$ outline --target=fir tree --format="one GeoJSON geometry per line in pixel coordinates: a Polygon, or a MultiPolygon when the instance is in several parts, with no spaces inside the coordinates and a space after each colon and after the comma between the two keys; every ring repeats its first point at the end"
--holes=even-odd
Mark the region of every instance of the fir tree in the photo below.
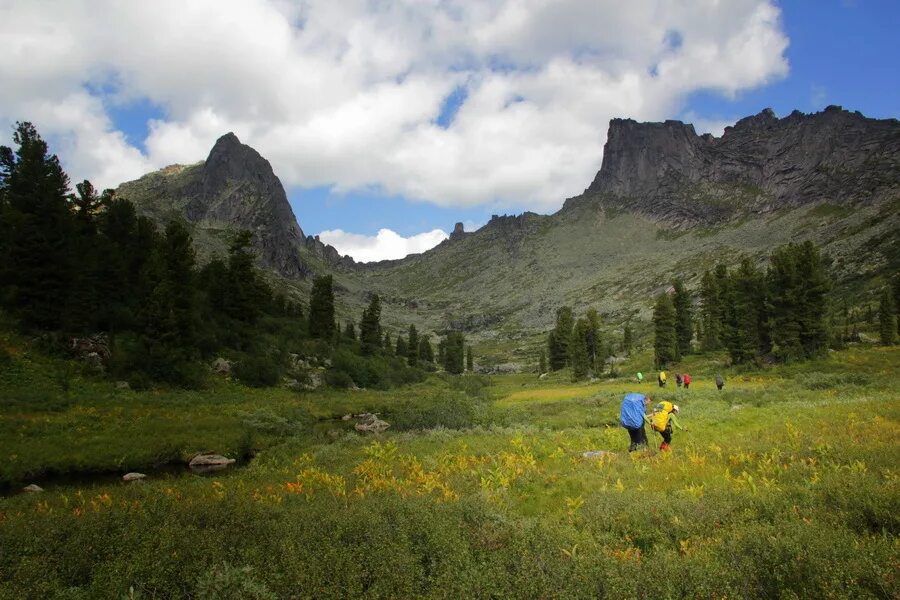
{"type": "Polygon", "coordinates": [[[555,328],[548,337],[548,345],[550,368],[554,371],[558,370],[564,367],[568,364],[569,358],[568,352],[574,326],[574,320],[571,308],[565,306],[557,309],[556,323],[555,328]]]}
{"type": "Polygon", "coordinates": [[[465,340],[463,334],[457,331],[451,331],[445,336],[444,365],[445,370],[449,373],[458,374],[462,373],[464,369],[465,351],[465,340]]]}
{"type": "Polygon", "coordinates": [[[223,307],[226,314],[234,320],[246,323],[255,323],[262,313],[266,303],[271,297],[272,292],[255,266],[255,258],[250,249],[252,244],[252,231],[240,231],[233,236],[229,249],[227,276],[227,284],[223,292],[223,307]]]}
{"type": "Polygon", "coordinates": [[[309,325],[309,333],[311,337],[330,341],[334,338],[335,326],[335,320],[333,286],[332,275],[317,277],[314,281],[310,296],[309,315],[308,321],[309,325]]]}
{"type": "Polygon", "coordinates": [[[474,371],[474,367],[473,350],[471,346],[466,347],[466,369],[469,373],[474,371]]]}
{"type": "Polygon", "coordinates": [[[539,357],[539,375],[543,374],[547,372],[547,358],[546,351],[542,350],[539,357]]]}
{"type": "Polygon", "coordinates": [[[721,292],[725,311],[725,344],[734,363],[742,363],[754,360],[763,352],[768,351],[768,331],[765,308],[766,298],[766,281],[764,275],[749,258],[744,257],[741,261],[739,268],[730,274],[727,282],[721,292]]]}
{"type": "Polygon", "coordinates": [[[398,334],[396,341],[395,350],[395,355],[399,358],[403,358],[404,360],[407,358],[408,350],[408,346],[406,341],[401,334],[398,334]]]}
{"type": "Polygon", "coordinates": [[[344,332],[344,336],[347,340],[354,341],[357,339],[355,326],[352,321],[348,321],[345,326],[344,332]]]}
{"type": "Polygon", "coordinates": [[[419,336],[418,359],[419,361],[425,363],[434,363],[434,355],[432,346],[430,340],[430,336],[426,335],[419,336]]]}
{"type": "Polygon", "coordinates": [[[817,356],[826,349],[828,340],[828,327],[825,319],[826,297],[830,285],[819,250],[809,241],[802,244],[789,244],[775,249],[770,258],[770,265],[767,276],[768,307],[771,313],[772,325],[772,340],[779,358],[787,361],[817,356]]]}
{"type": "Polygon", "coordinates": [[[409,366],[413,367],[417,366],[418,358],[418,347],[419,343],[417,330],[413,324],[411,324],[408,331],[408,338],[407,361],[409,366]]]}
{"type": "Polygon", "coordinates": [[[603,342],[600,331],[600,316],[596,309],[590,308],[586,314],[587,326],[584,335],[584,341],[586,348],[589,367],[599,371],[598,360],[603,342]]]}
{"type": "Polygon", "coordinates": [[[677,359],[677,341],[675,327],[675,310],[671,297],[665,293],[661,293],[656,299],[653,316],[654,332],[654,350],[655,362],[658,367],[662,368],[677,359]]]}
{"type": "Polygon", "coordinates": [[[693,311],[691,294],[686,290],[682,281],[680,278],[676,278],[673,284],[674,291],[673,302],[675,313],[676,340],[679,356],[684,356],[691,353],[691,342],[693,334],[693,311]]]}
{"type": "Polygon", "coordinates": [[[623,339],[623,353],[630,356],[633,345],[633,331],[630,322],[626,322],[624,326],[623,339]]]}
{"type": "Polygon", "coordinates": [[[384,353],[388,355],[393,355],[395,350],[390,336],[390,332],[386,331],[384,333],[383,345],[384,353]]]}
{"type": "Polygon", "coordinates": [[[377,294],[372,294],[369,305],[364,311],[360,325],[360,332],[361,352],[365,355],[372,355],[380,348],[382,344],[380,318],[381,312],[380,299],[377,294]]]}
{"type": "Polygon", "coordinates": [[[590,325],[587,319],[579,318],[573,330],[571,342],[569,345],[569,358],[573,371],[573,377],[577,380],[586,377],[591,365],[586,340],[590,334],[590,325]]]}
{"type": "Polygon", "coordinates": [[[894,300],[889,290],[885,286],[880,297],[879,310],[879,326],[880,340],[883,345],[892,345],[895,343],[897,327],[894,300]]]}

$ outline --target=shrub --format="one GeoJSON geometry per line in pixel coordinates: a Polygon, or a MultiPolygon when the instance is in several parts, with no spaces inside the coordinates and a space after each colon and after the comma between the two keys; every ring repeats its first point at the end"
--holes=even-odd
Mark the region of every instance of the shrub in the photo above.
{"type": "Polygon", "coordinates": [[[280,377],[280,365],[273,359],[265,355],[249,355],[238,361],[234,368],[234,375],[241,383],[253,387],[269,387],[277,384],[280,377]]]}

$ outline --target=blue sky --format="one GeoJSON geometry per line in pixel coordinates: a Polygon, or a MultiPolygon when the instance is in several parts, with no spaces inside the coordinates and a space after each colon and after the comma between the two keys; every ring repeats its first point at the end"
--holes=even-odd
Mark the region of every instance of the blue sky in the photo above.
{"type": "Polygon", "coordinates": [[[817,111],[832,103],[878,118],[897,118],[899,111],[900,2],[885,0],[731,0],[717,3],[652,0],[624,4],[616,0],[573,0],[549,4],[535,0],[448,0],[437,6],[393,2],[336,4],[332,0],[229,2],[214,0],[131,2],[96,0],[89,6],[65,0],[13,0],[0,6],[0,40],[9,51],[0,63],[0,126],[7,132],[15,120],[32,120],[51,143],[75,181],[87,177],[101,186],[114,185],[169,164],[202,161],[217,137],[231,130],[269,159],[283,183],[304,233],[320,234],[342,251],[374,259],[400,256],[432,246],[459,221],[470,229],[486,222],[492,214],[551,213],[589,184],[599,168],[609,118],[622,116],[643,120],[683,119],[714,133],[738,119],[771,106],[777,114],[817,111]]]}

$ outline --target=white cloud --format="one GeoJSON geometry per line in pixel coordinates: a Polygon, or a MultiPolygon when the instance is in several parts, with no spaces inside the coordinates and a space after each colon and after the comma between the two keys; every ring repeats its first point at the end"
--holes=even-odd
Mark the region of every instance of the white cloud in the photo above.
{"type": "Polygon", "coordinates": [[[404,238],[392,230],[384,228],[378,231],[377,235],[371,236],[349,233],[339,229],[322,231],[319,235],[320,240],[335,247],[340,253],[349,255],[359,262],[369,262],[392,259],[400,259],[410,254],[421,253],[432,248],[448,237],[447,233],[438,229],[404,238]]]}
{"type": "Polygon", "coordinates": [[[656,121],[680,113],[688,94],[704,88],[730,96],[787,75],[786,40],[774,0],[698,0],[674,3],[668,0],[625,3],[615,0],[398,0],[376,3],[363,0],[211,0],[136,2],[109,0],[0,0],[0,38],[6,54],[0,65],[0,125],[7,127],[15,119],[31,119],[46,136],[64,141],[59,152],[74,178],[89,177],[104,187],[171,163],[202,160],[217,137],[230,129],[266,156],[287,186],[333,186],[338,192],[366,187],[444,206],[496,205],[549,212],[589,184],[600,164],[608,119],[619,116],[656,121]],[[109,119],[108,107],[143,98],[164,110],[165,117],[150,123],[144,153],[130,145],[109,119]],[[435,124],[445,97],[461,85],[468,94],[449,128],[435,124]]]}

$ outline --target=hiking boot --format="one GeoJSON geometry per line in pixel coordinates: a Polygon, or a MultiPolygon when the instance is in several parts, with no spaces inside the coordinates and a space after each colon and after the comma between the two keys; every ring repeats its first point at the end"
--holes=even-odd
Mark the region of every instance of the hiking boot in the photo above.
{"type": "Polygon", "coordinates": [[[670,445],[665,442],[664,442],[659,446],[659,450],[664,451],[669,451],[670,449],[670,445]]]}

